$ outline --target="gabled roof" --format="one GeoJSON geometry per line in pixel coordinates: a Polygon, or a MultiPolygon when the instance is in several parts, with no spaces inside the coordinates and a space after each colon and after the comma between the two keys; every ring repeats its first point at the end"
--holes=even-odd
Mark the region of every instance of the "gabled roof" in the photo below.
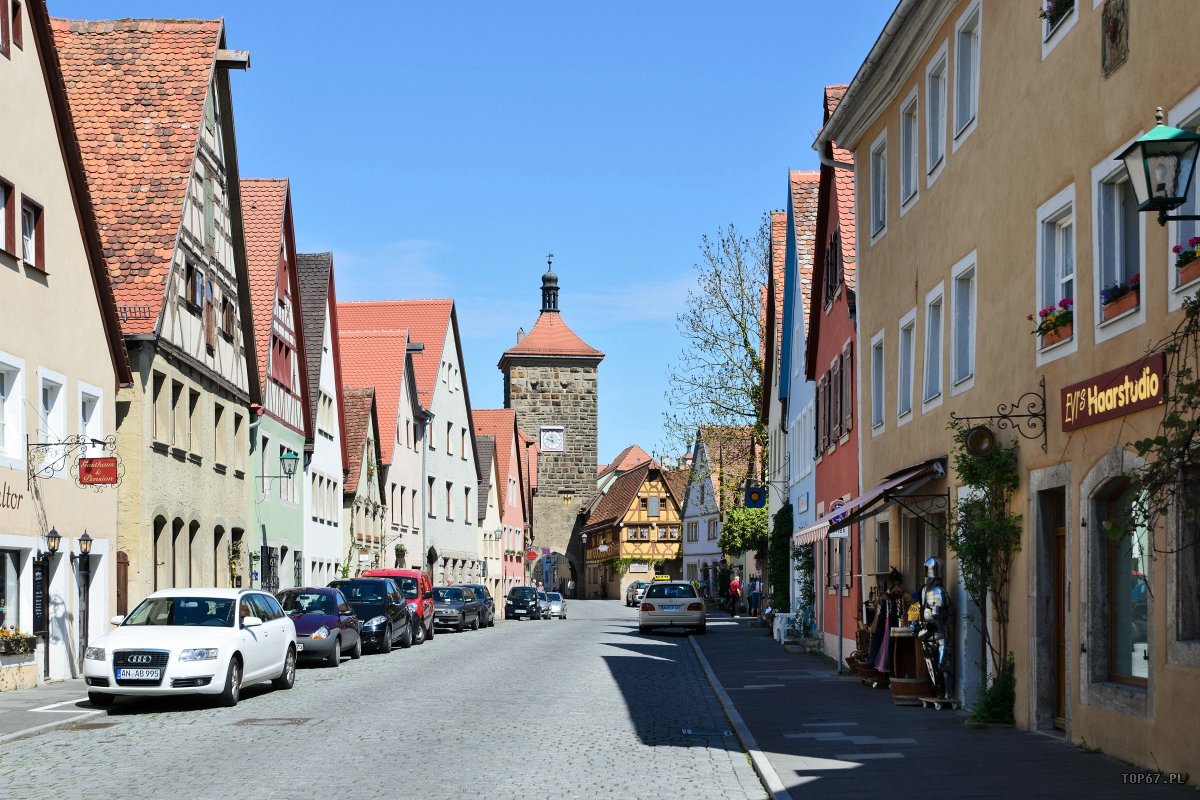
{"type": "Polygon", "coordinates": [[[592,507],[584,525],[585,530],[609,526],[621,520],[625,516],[649,474],[652,468],[657,469],[657,464],[650,459],[630,470],[619,474],[608,489],[599,497],[599,501],[592,507]]]}
{"type": "MultiPolygon", "coordinates": [[[[424,351],[413,354],[414,371],[421,405],[426,409],[430,408],[453,310],[453,300],[448,299],[426,300],[365,301],[343,302],[338,305],[339,325],[341,332],[390,331],[408,330],[410,341],[424,345],[424,351]]],[[[465,371],[462,383],[466,387],[465,371]]]]}
{"type": "MultiPolygon", "coordinates": [[[[508,476],[511,467],[512,449],[512,440],[517,439],[517,452],[520,457],[522,448],[516,426],[516,413],[510,409],[478,409],[472,411],[472,422],[477,436],[491,436],[495,442],[495,458],[498,464],[499,472],[502,480],[508,476]]],[[[524,466],[519,457],[517,466],[518,475],[524,470],[524,466]]]]}
{"type": "MultiPolygon", "coordinates": [[[[844,267],[844,278],[847,288],[852,291],[856,289],[856,258],[855,241],[856,225],[854,179],[854,173],[847,169],[832,170],[841,231],[841,244],[844,267]]],[[[845,95],[847,85],[835,85],[826,87],[825,100],[825,120],[826,124],[845,95]]],[[[837,161],[850,164],[855,163],[852,151],[841,148],[836,142],[831,141],[831,157],[837,161]]],[[[833,169],[827,166],[821,171],[833,169]]]]}
{"type": "Polygon", "coordinates": [[[562,319],[560,312],[544,312],[539,317],[532,330],[515,345],[504,352],[500,364],[512,356],[534,356],[573,357],[602,359],[605,354],[585,343],[562,319]]]}
{"type": "MultiPolygon", "coordinates": [[[[477,450],[480,478],[478,482],[477,498],[478,502],[477,511],[479,521],[485,520],[491,485],[491,478],[493,474],[493,462],[497,447],[497,439],[493,436],[485,435],[477,436],[477,450]]],[[[499,484],[496,489],[499,493],[499,484]]]]}
{"type": "Polygon", "coordinates": [[[540,455],[540,448],[535,439],[518,429],[518,434],[520,445],[518,452],[522,452],[528,449],[528,469],[526,470],[523,462],[522,471],[527,473],[527,481],[530,489],[536,490],[538,486],[538,459],[540,455]]]}
{"type": "Polygon", "coordinates": [[[288,181],[284,179],[243,179],[240,184],[243,206],[243,219],[249,279],[249,286],[260,381],[265,385],[280,261],[280,249],[288,203],[288,181]]]}
{"type": "MultiPolygon", "coordinates": [[[[306,356],[310,414],[315,427],[317,416],[317,405],[320,395],[320,383],[326,318],[329,322],[334,390],[337,397],[341,398],[343,385],[337,320],[335,287],[332,254],[327,252],[318,254],[297,254],[297,265],[306,356]]],[[[345,418],[340,412],[337,422],[339,426],[343,465],[346,463],[345,418]]]]}
{"type": "Polygon", "coordinates": [[[119,386],[132,384],[133,379],[127,351],[124,344],[117,307],[83,159],[81,146],[73,120],[63,72],[47,10],[43,2],[33,2],[26,5],[27,18],[30,25],[53,115],[55,128],[75,209],[79,222],[89,268],[114,371],[115,383],[119,386]]]}
{"type": "Polygon", "coordinates": [[[651,461],[652,457],[648,454],[638,444],[632,444],[620,452],[598,475],[598,479],[614,472],[622,472],[627,471],[644,462],[651,461]]]}
{"type": "MultiPolygon", "coordinates": [[[[351,496],[357,494],[364,447],[369,432],[376,431],[374,453],[376,463],[380,463],[380,443],[381,437],[378,432],[378,418],[375,401],[374,390],[370,387],[344,387],[342,398],[342,407],[346,422],[346,439],[348,451],[347,474],[344,484],[344,495],[351,496]]],[[[384,497],[382,479],[383,469],[376,469],[375,478],[380,481],[380,498],[384,497]]]]}
{"type": "Polygon", "coordinates": [[[813,259],[817,221],[818,191],[820,172],[815,170],[811,171],[792,170],[789,174],[789,179],[793,225],[792,232],[795,250],[796,272],[800,283],[801,315],[808,308],[811,291],[814,266],[813,259]]]}
{"type": "Polygon", "coordinates": [[[685,497],[686,487],[688,476],[688,471],[683,468],[666,468],[662,470],[662,475],[670,493],[675,500],[678,506],[682,509],[685,497]]]}
{"type": "Polygon", "coordinates": [[[164,298],[205,104],[223,34],[222,20],[142,20],[90,21],[56,19],[51,22],[117,306],[147,308],[147,313],[127,314],[121,323],[124,334],[155,334],[164,298]]]}
{"type": "MultiPolygon", "coordinates": [[[[406,330],[360,332],[341,330],[338,338],[343,379],[347,385],[364,385],[372,387],[380,416],[380,439],[390,443],[384,450],[386,457],[381,463],[390,465],[392,453],[391,443],[395,441],[398,410],[402,388],[405,378],[408,337],[406,330]]],[[[338,304],[339,312],[346,304],[338,304]]]]}
{"type": "Polygon", "coordinates": [[[703,444],[707,458],[707,475],[697,474],[702,467],[698,459],[693,462],[693,471],[697,480],[710,479],[719,512],[724,510],[727,505],[738,505],[739,491],[745,480],[754,480],[760,477],[761,448],[754,437],[754,430],[749,426],[721,426],[712,425],[699,427],[698,440],[703,444]]]}

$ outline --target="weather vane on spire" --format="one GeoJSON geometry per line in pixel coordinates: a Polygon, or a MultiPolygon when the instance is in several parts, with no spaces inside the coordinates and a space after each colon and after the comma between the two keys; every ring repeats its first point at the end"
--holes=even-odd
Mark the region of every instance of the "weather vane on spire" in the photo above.
{"type": "Polygon", "coordinates": [[[547,259],[548,271],[552,266],[552,261],[554,257],[554,253],[547,253],[547,259]]]}

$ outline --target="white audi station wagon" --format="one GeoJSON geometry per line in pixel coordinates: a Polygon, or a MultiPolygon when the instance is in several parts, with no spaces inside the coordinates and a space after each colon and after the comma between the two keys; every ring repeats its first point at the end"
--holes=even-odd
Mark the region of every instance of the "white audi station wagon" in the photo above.
{"type": "Polygon", "coordinates": [[[270,679],[278,689],[289,689],[294,685],[297,656],[295,627],[274,597],[264,591],[243,589],[193,588],[162,590],[147,597],[129,615],[111,619],[116,628],[86,648],[83,671],[91,704],[107,709],[118,696],[164,696],[195,693],[217,695],[220,705],[236,706],[243,686],[270,679]]]}

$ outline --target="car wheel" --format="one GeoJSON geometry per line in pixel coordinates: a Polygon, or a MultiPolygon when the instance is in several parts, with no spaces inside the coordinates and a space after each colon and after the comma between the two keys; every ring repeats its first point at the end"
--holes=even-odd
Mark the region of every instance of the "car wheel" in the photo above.
{"type": "Polygon", "coordinates": [[[242,675],[241,664],[237,657],[233,657],[230,661],[227,671],[227,676],[224,689],[218,697],[218,704],[224,707],[235,707],[239,702],[242,675]]]}
{"type": "Polygon", "coordinates": [[[114,695],[92,692],[88,692],[88,700],[94,707],[102,709],[110,708],[114,703],[116,699],[114,695]]]}
{"type": "Polygon", "coordinates": [[[384,653],[389,653],[393,650],[392,630],[390,625],[385,629],[380,648],[380,651],[384,653]]]}
{"type": "Polygon", "coordinates": [[[362,655],[362,643],[361,636],[356,638],[356,642],[354,647],[350,652],[350,659],[355,660],[360,659],[362,655]]]}
{"type": "Polygon", "coordinates": [[[473,630],[477,630],[481,627],[480,622],[478,614],[473,621],[471,628],[473,630]]]}
{"type": "Polygon", "coordinates": [[[329,667],[336,667],[340,666],[341,656],[341,644],[340,637],[335,637],[332,649],[326,657],[324,666],[329,667]]]}
{"type": "Polygon", "coordinates": [[[407,649],[411,647],[414,641],[413,625],[411,621],[406,627],[400,639],[400,647],[403,649],[407,649]]]}
{"type": "Polygon", "coordinates": [[[456,632],[460,633],[464,632],[466,627],[464,618],[460,618],[460,620],[456,628],[456,632]]]}
{"type": "Polygon", "coordinates": [[[650,630],[647,626],[639,625],[639,634],[644,636],[649,634],[650,630]]]}
{"type": "MultiPolygon", "coordinates": [[[[297,656],[296,651],[293,647],[289,646],[281,674],[276,678],[272,680],[272,684],[275,689],[284,690],[291,689],[294,685],[296,672],[297,656]]],[[[340,639],[335,642],[335,651],[337,652],[340,662],[340,639]]]]}
{"type": "Polygon", "coordinates": [[[435,632],[432,620],[426,628],[426,639],[433,640],[435,632]]]}
{"type": "Polygon", "coordinates": [[[706,635],[706,624],[702,624],[697,626],[695,630],[696,635],[706,635]]]}
{"type": "Polygon", "coordinates": [[[413,636],[413,644],[418,645],[423,644],[427,637],[425,627],[418,619],[415,626],[413,636]]]}

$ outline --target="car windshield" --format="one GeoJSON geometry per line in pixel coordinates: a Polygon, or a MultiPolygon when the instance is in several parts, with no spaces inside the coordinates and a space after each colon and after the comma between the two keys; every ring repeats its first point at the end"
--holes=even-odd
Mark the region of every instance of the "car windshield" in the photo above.
{"type": "Polygon", "coordinates": [[[656,584],[648,588],[645,595],[647,599],[654,598],[674,599],[683,598],[693,598],[697,596],[693,586],[685,584],[656,584]]]}
{"type": "Polygon", "coordinates": [[[563,598],[560,593],[548,593],[548,598],[553,602],[561,602],[563,598]]]}
{"type": "Polygon", "coordinates": [[[436,588],[434,591],[434,598],[435,602],[444,602],[451,601],[455,602],[463,600],[462,590],[457,588],[436,588]]]}
{"type": "Polygon", "coordinates": [[[408,599],[414,599],[418,598],[418,579],[411,577],[397,577],[393,579],[397,584],[403,596],[408,599]]]}
{"type": "Polygon", "coordinates": [[[382,602],[386,596],[385,585],[383,581],[363,581],[343,584],[338,587],[349,602],[382,602]]]}
{"type": "Polygon", "coordinates": [[[511,589],[508,595],[510,599],[530,599],[536,597],[536,590],[531,587],[516,587],[511,589]]]}
{"type": "Polygon", "coordinates": [[[538,594],[538,598],[541,600],[548,600],[547,594],[543,591],[539,591],[538,594]]]}
{"type": "Polygon", "coordinates": [[[144,626],[151,625],[232,627],[234,623],[234,599],[228,598],[177,597],[152,597],[144,600],[123,622],[122,626],[144,626]]]}
{"type": "Polygon", "coordinates": [[[331,615],[335,613],[334,601],[331,595],[323,592],[301,592],[289,591],[280,594],[278,598],[285,612],[295,615],[312,614],[320,614],[331,615]]]}

